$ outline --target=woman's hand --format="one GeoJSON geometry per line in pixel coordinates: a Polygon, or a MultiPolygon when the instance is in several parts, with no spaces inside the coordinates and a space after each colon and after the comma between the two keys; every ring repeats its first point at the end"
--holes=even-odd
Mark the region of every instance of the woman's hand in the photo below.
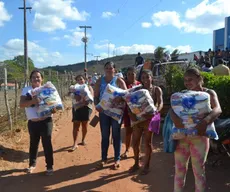
{"type": "Polygon", "coordinates": [[[198,124],[197,124],[195,128],[197,129],[199,137],[200,136],[205,136],[206,135],[207,123],[205,120],[203,120],[198,124]]]}
{"type": "Polygon", "coordinates": [[[153,114],[143,114],[142,117],[143,118],[147,120],[149,119],[153,119],[151,118],[155,115],[153,114]]]}
{"type": "Polygon", "coordinates": [[[104,112],[102,111],[104,110],[100,107],[96,107],[96,110],[100,113],[104,112]]]}
{"type": "Polygon", "coordinates": [[[34,105],[32,104],[36,105],[40,103],[41,101],[37,96],[33,96],[35,97],[32,97],[31,104],[34,105]]]}
{"type": "Polygon", "coordinates": [[[77,103],[78,102],[81,100],[81,96],[79,95],[75,95],[74,97],[77,103]]]}
{"type": "Polygon", "coordinates": [[[120,105],[123,101],[123,98],[119,96],[118,96],[113,99],[113,103],[116,105],[120,105]]]}

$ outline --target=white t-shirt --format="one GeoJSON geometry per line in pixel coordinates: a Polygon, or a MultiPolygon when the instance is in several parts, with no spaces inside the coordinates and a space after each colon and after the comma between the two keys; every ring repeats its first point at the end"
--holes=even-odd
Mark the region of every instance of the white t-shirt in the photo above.
{"type": "MultiPolygon", "coordinates": [[[[39,118],[36,112],[37,112],[38,106],[33,106],[35,107],[26,107],[25,109],[27,120],[38,119],[39,119],[39,118]]],[[[33,88],[30,86],[28,87],[23,88],[22,93],[21,95],[23,96],[27,96],[25,95],[30,92],[33,88]]]]}

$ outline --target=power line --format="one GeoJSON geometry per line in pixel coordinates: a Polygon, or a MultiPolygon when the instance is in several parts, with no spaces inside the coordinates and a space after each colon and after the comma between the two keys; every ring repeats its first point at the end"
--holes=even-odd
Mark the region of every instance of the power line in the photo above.
{"type": "Polygon", "coordinates": [[[121,5],[117,10],[117,14],[121,13],[120,12],[121,7],[122,8],[127,4],[128,0],[126,0],[126,2],[125,0],[123,4],[121,4],[121,5]]]}
{"type": "MultiPolygon", "coordinates": [[[[146,10],[145,14],[136,19],[126,30],[123,30],[125,31],[121,34],[123,35],[124,34],[130,29],[139,21],[143,18],[150,12],[155,8],[161,3],[162,3],[163,0],[159,0],[158,2],[147,11],[146,10]]],[[[120,37],[119,35],[118,37],[120,37]]]]}

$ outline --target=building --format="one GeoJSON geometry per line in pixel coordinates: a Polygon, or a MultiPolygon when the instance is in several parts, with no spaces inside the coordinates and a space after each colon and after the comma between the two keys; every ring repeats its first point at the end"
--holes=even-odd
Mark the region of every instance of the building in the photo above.
{"type": "Polygon", "coordinates": [[[178,60],[185,60],[189,62],[193,62],[194,60],[194,55],[196,55],[199,59],[201,56],[205,56],[205,52],[203,51],[194,51],[196,52],[184,53],[180,54],[179,53],[178,60]]]}
{"type": "Polygon", "coordinates": [[[220,29],[214,30],[213,33],[213,50],[216,51],[219,49],[221,50],[225,50],[226,48],[230,49],[230,16],[225,18],[225,27],[220,29]]]}
{"type": "MultiPolygon", "coordinates": [[[[15,83],[7,83],[7,90],[15,90],[15,83]]],[[[0,86],[0,90],[3,91],[5,89],[5,85],[3,82],[0,86]]],[[[18,84],[17,87],[18,89],[18,84]]]]}

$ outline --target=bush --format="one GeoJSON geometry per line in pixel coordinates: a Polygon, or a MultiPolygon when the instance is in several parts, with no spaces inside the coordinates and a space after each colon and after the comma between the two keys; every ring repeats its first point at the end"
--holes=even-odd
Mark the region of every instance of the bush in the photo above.
{"type": "MultiPolygon", "coordinates": [[[[211,73],[202,72],[202,75],[204,79],[204,87],[215,90],[218,96],[219,101],[222,109],[222,113],[221,118],[225,118],[230,117],[230,76],[216,76],[211,73]]],[[[172,90],[171,94],[179,91],[185,89],[183,82],[183,73],[174,71],[172,78],[171,85],[173,89],[172,90]]]]}

